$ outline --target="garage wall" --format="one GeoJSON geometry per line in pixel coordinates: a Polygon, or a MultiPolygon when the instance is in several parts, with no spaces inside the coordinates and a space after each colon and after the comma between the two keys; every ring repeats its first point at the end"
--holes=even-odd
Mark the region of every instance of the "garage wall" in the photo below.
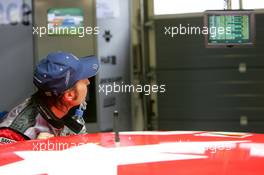
{"type": "MultiPolygon", "coordinates": [[[[4,20],[0,21],[0,84],[1,88],[0,93],[0,111],[6,110],[8,111],[15,106],[20,103],[26,98],[33,92],[33,85],[32,81],[33,67],[34,62],[33,57],[33,43],[32,32],[31,1],[25,1],[26,5],[22,6],[22,1],[11,1],[0,1],[0,7],[6,7],[12,4],[16,4],[18,6],[13,6],[12,10],[18,12],[19,15],[17,19],[7,20],[9,21],[4,20]]],[[[0,16],[7,15],[8,11],[6,9],[1,12],[0,16]]]]}
{"type": "Polygon", "coordinates": [[[194,26],[203,26],[203,20],[202,16],[190,17],[179,17],[161,18],[155,20],[156,40],[157,70],[157,79],[159,84],[166,84],[166,93],[158,95],[159,125],[159,129],[164,130],[214,130],[241,131],[264,132],[264,58],[264,26],[262,22],[264,19],[264,14],[256,14],[256,25],[257,43],[254,48],[242,48],[206,49],[204,46],[204,39],[202,35],[195,35],[179,36],[172,38],[164,34],[164,26],[180,26],[178,24],[194,26]],[[241,65],[246,67],[246,72],[239,70],[241,65]]]}
{"type": "MultiPolygon", "coordinates": [[[[113,86],[115,82],[115,84],[131,84],[131,49],[130,16],[131,0],[118,0],[110,1],[116,3],[106,3],[106,1],[101,1],[97,0],[97,25],[100,29],[100,34],[98,37],[98,45],[97,43],[98,51],[98,56],[100,60],[101,66],[99,74],[99,84],[101,87],[106,86],[113,86]],[[99,5],[102,8],[98,8],[99,5]]],[[[109,131],[113,130],[113,113],[116,109],[119,113],[119,129],[123,131],[131,130],[132,126],[131,111],[131,93],[119,92],[115,92],[113,91],[107,94],[104,92],[99,90],[99,100],[98,104],[99,118],[99,125],[101,131],[109,131]]]]}

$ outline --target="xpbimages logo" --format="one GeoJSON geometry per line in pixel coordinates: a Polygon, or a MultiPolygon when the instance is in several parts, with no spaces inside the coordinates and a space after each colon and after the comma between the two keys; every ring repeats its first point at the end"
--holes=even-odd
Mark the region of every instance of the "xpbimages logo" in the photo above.
{"type": "Polygon", "coordinates": [[[164,34],[173,38],[174,37],[180,35],[206,35],[210,34],[210,36],[214,38],[215,37],[218,35],[230,35],[232,31],[232,28],[230,27],[210,27],[202,26],[204,27],[196,26],[190,26],[190,24],[189,24],[186,26],[180,24],[177,26],[165,26],[164,29],[164,34]]]}
{"type": "Polygon", "coordinates": [[[111,93],[129,93],[133,92],[144,93],[144,95],[149,95],[152,93],[165,93],[166,91],[166,85],[133,85],[123,84],[123,82],[122,82],[119,84],[118,84],[114,82],[113,84],[109,84],[105,85],[106,84],[100,84],[99,87],[99,93],[105,93],[105,95],[109,95],[111,93]]]}
{"type": "Polygon", "coordinates": [[[81,38],[85,37],[87,35],[99,35],[100,33],[100,28],[98,27],[88,27],[90,26],[84,27],[48,27],[37,27],[37,26],[32,28],[33,34],[33,35],[37,35],[40,37],[42,37],[46,35],[70,35],[77,36],[81,38]]]}
{"type": "Polygon", "coordinates": [[[86,144],[81,142],[80,143],[68,142],[52,142],[49,140],[46,141],[48,142],[38,142],[34,143],[33,141],[33,151],[59,151],[68,149],[74,147],[80,146],[86,144]]]}

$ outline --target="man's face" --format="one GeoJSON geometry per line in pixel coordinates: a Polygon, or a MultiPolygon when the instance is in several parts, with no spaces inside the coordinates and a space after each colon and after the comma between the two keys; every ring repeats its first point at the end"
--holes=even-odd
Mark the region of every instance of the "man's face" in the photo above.
{"type": "Polygon", "coordinates": [[[75,88],[76,98],[74,100],[75,104],[78,105],[82,103],[84,101],[85,101],[87,94],[87,87],[90,83],[91,82],[87,79],[82,79],[84,80],[80,80],[76,82],[75,86],[74,90],[75,88]]]}

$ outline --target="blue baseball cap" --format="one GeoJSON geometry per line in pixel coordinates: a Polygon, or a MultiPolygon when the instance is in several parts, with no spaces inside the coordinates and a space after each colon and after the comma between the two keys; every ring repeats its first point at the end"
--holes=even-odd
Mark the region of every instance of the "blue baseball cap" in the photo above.
{"type": "Polygon", "coordinates": [[[53,95],[57,96],[61,94],[66,90],[74,86],[74,85],[78,80],[87,79],[96,75],[99,69],[99,64],[98,59],[94,56],[90,56],[79,58],[74,55],[70,53],[64,52],[56,52],[50,53],[47,57],[40,61],[36,68],[34,72],[33,82],[39,90],[44,92],[48,97],[53,95]]]}

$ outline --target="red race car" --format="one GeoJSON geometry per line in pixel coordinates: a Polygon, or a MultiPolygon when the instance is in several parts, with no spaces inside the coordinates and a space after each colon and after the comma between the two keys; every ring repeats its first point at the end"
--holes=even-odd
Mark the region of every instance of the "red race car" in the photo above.
{"type": "Polygon", "coordinates": [[[264,175],[264,134],[224,132],[181,131],[161,132],[147,132],[120,132],[120,142],[115,142],[115,133],[109,133],[88,134],[63,137],[57,137],[45,140],[34,140],[3,145],[0,145],[0,175],[59,175],[63,174],[71,175],[75,174],[82,175],[90,174],[107,175],[206,175],[264,175]]]}

